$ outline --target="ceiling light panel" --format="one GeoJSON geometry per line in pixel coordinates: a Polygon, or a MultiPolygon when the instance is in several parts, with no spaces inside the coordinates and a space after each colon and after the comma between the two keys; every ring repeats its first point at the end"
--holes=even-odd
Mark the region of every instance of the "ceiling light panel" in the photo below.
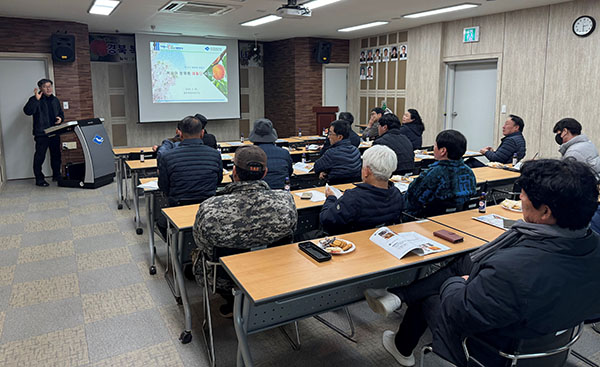
{"type": "Polygon", "coordinates": [[[465,3],[442,8],[430,10],[422,12],[415,13],[409,14],[402,16],[405,18],[419,18],[423,17],[436,15],[445,13],[457,11],[464,10],[480,6],[482,4],[470,3],[465,3]]]}
{"type": "Polygon", "coordinates": [[[301,5],[304,6],[311,10],[328,5],[341,1],[342,0],[314,0],[303,4],[301,5]]]}
{"type": "Polygon", "coordinates": [[[268,23],[282,19],[283,18],[276,15],[267,15],[267,16],[252,20],[247,22],[241,23],[242,26],[252,26],[250,27],[262,25],[268,23]]]}
{"type": "Polygon", "coordinates": [[[120,3],[120,0],[95,0],[92,5],[88,11],[90,14],[105,15],[110,15],[120,3]]]}
{"type": "Polygon", "coordinates": [[[384,21],[375,21],[377,22],[373,22],[365,24],[350,27],[339,29],[337,30],[340,32],[350,32],[367,28],[369,28],[388,24],[390,22],[384,21]]]}

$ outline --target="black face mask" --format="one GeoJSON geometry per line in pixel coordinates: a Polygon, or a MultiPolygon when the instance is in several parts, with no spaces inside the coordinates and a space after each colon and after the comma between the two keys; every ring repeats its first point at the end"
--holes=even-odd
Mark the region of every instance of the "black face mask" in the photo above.
{"type": "Polygon", "coordinates": [[[555,140],[557,144],[562,145],[563,143],[563,138],[561,137],[561,133],[559,133],[555,135],[555,140]]]}

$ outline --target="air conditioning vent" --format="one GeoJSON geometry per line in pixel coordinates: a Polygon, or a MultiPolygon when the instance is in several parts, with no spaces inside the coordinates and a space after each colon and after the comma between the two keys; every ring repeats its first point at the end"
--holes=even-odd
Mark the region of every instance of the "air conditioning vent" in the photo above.
{"type": "Polygon", "coordinates": [[[231,5],[188,1],[171,1],[159,10],[160,13],[180,14],[178,13],[187,14],[191,14],[203,16],[220,16],[228,13],[239,7],[231,5]]]}

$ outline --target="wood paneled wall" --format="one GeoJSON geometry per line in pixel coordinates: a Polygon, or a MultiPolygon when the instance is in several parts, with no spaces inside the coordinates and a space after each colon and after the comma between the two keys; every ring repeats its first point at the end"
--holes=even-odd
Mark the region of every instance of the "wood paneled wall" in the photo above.
{"type": "MultiPolygon", "coordinates": [[[[497,58],[499,62],[500,91],[496,113],[497,145],[501,136],[501,126],[509,113],[523,117],[526,125],[524,131],[527,142],[528,158],[539,152],[540,157],[559,157],[553,138],[552,127],[560,118],[571,117],[578,119],[583,124],[584,132],[600,148],[600,125],[596,124],[600,111],[600,90],[597,86],[600,74],[597,58],[600,53],[600,29],[585,39],[575,36],[570,28],[577,17],[585,14],[593,16],[600,22],[600,2],[595,0],[577,0],[541,7],[429,25],[407,30],[408,34],[409,51],[406,90],[406,108],[416,108],[423,116],[426,126],[423,144],[432,144],[437,133],[443,129],[443,121],[445,86],[445,61],[452,61],[497,58]],[[481,35],[479,43],[465,44],[461,41],[463,28],[476,25],[480,26],[481,35]],[[500,113],[501,105],[506,105],[507,114],[500,113]]],[[[352,40],[352,60],[360,51],[360,40],[352,40]]],[[[349,95],[354,97],[353,106],[360,106],[360,99],[356,100],[356,92],[350,90],[349,95]]]]}

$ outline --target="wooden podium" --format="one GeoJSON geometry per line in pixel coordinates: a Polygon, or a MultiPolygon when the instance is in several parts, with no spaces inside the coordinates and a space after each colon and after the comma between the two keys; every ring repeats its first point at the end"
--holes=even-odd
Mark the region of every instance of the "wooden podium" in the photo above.
{"type": "Polygon", "coordinates": [[[324,129],[328,129],[331,123],[336,120],[336,114],[339,110],[339,107],[335,106],[331,107],[325,106],[318,107],[313,107],[313,111],[316,115],[317,135],[320,135],[324,129]]]}

